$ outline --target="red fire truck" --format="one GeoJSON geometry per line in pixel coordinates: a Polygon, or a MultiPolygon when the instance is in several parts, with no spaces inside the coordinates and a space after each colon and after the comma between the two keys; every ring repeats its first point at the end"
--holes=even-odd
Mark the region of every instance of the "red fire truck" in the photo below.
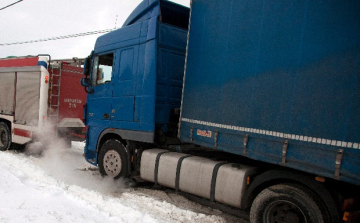
{"type": "Polygon", "coordinates": [[[18,57],[12,58],[0,59],[0,150],[8,150],[13,143],[18,144],[25,144],[31,141],[36,137],[36,133],[42,130],[46,123],[51,123],[56,129],[56,134],[82,137],[81,133],[85,127],[83,123],[83,106],[86,100],[86,95],[79,83],[83,72],[81,59],[59,60],[51,60],[50,55],[40,55],[36,56],[18,57]]]}

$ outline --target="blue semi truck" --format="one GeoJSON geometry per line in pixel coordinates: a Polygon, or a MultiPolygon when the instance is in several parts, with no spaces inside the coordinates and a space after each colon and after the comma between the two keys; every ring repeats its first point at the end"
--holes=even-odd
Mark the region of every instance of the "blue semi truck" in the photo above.
{"type": "Polygon", "coordinates": [[[285,0],[281,1],[259,0],[250,1],[212,0],[192,0],[190,9],[165,0],[144,0],[130,15],[121,28],[98,38],[94,50],[86,60],[82,82],[88,94],[84,112],[87,131],[84,153],[88,162],[99,167],[101,174],[116,177],[131,177],[152,182],[156,185],[172,188],[178,192],[214,207],[250,216],[250,222],[359,222],[360,156],[360,0],[331,0],[325,1],[285,0]]]}

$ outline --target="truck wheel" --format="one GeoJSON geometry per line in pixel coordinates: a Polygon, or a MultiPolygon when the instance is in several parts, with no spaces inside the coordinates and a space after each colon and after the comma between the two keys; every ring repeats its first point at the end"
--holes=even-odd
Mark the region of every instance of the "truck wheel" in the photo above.
{"type": "Polygon", "coordinates": [[[99,155],[99,170],[102,175],[107,175],[111,176],[115,178],[124,177],[128,175],[128,163],[127,154],[124,146],[119,140],[111,139],[105,142],[102,146],[99,155]]]}
{"type": "Polygon", "coordinates": [[[283,184],[275,185],[268,188],[259,193],[252,204],[250,212],[250,222],[255,223],[300,223],[304,222],[309,223],[324,223],[322,213],[319,206],[315,201],[310,193],[304,188],[283,184]]]}
{"type": "Polygon", "coordinates": [[[3,151],[8,150],[10,148],[11,144],[11,133],[9,128],[7,124],[3,122],[0,122],[0,150],[3,151]]]}

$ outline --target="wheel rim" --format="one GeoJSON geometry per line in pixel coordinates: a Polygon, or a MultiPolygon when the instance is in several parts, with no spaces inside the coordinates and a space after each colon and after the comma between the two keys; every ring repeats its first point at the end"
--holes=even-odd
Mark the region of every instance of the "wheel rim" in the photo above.
{"type": "Polygon", "coordinates": [[[115,177],[120,174],[122,168],[121,159],[120,155],[115,151],[113,150],[111,150],[107,152],[106,153],[103,160],[104,165],[104,169],[107,175],[114,177],[115,177]]]}
{"type": "Polygon", "coordinates": [[[300,207],[289,201],[285,200],[282,200],[271,203],[264,211],[264,216],[266,220],[267,223],[287,223],[289,222],[294,223],[307,222],[304,214],[300,207]]]}
{"type": "Polygon", "coordinates": [[[7,134],[4,130],[0,130],[0,146],[4,147],[5,146],[8,144],[8,139],[7,134]]]}

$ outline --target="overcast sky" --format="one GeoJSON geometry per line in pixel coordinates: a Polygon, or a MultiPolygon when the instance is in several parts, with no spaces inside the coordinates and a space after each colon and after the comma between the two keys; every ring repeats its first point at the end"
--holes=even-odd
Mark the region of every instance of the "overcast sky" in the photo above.
{"type": "MultiPolygon", "coordinates": [[[[104,0],[100,1],[92,0],[24,0],[12,6],[0,11],[0,44],[30,41],[62,36],[108,29],[117,28],[121,27],[127,17],[132,11],[142,0],[104,0]]],[[[34,43],[20,44],[8,46],[0,46],[0,58],[4,58],[10,56],[20,56],[44,54],[50,54],[53,59],[66,59],[74,57],[83,58],[89,55],[94,46],[97,37],[104,34],[93,35],[52,41],[34,43]]],[[[0,0],[0,9],[17,1],[19,0],[0,0]]],[[[190,0],[170,0],[189,7],[190,0]]]]}

